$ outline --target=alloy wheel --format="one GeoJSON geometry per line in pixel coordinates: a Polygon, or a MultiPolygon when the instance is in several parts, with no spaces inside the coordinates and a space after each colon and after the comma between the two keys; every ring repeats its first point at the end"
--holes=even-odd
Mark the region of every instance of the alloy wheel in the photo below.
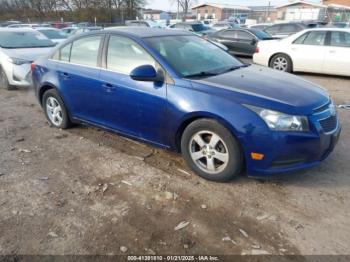
{"type": "Polygon", "coordinates": [[[207,173],[212,174],[217,174],[221,172],[225,169],[229,162],[229,153],[228,148],[225,143],[223,139],[217,134],[213,132],[209,131],[202,131],[195,134],[190,141],[189,148],[190,155],[195,164],[202,170],[207,173]]]}
{"type": "Polygon", "coordinates": [[[0,88],[6,88],[7,84],[7,79],[4,71],[0,68],[0,88]]]}
{"type": "Polygon", "coordinates": [[[49,118],[52,124],[56,125],[54,126],[59,126],[62,124],[63,120],[63,115],[61,106],[57,100],[57,99],[53,97],[49,97],[46,101],[46,111],[49,118]]]}
{"type": "Polygon", "coordinates": [[[288,62],[286,58],[282,57],[277,57],[273,62],[273,69],[274,69],[282,71],[287,71],[288,66],[288,62]]]}

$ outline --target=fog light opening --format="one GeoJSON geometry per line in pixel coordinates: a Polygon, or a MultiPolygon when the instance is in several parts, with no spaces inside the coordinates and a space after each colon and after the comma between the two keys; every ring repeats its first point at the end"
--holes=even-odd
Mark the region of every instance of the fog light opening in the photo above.
{"type": "Polygon", "coordinates": [[[256,153],[257,152],[252,152],[251,154],[251,158],[254,160],[258,160],[259,161],[264,159],[264,154],[256,153]]]}

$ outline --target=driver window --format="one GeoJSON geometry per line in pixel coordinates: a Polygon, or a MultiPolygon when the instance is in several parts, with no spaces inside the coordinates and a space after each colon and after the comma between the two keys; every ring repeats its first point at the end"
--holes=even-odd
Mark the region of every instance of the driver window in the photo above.
{"type": "Polygon", "coordinates": [[[134,68],[144,65],[151,65],[156,67],[155,61],[144,49],[131,39],[125,37],[117,36],[111,36],[109,42],[108,46],[107,59],[107,69],[121,73],[129,75],[134,68]]]}

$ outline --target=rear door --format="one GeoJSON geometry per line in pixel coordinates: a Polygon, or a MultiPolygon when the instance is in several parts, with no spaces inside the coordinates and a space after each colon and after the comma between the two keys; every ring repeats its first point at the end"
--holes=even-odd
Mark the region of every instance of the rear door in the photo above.
{"type": "Polygon", "coordinates": [[[312,72],[319,73],[323,73],[323,66],[326,52],[327,48],[325,45],[327,31],[311,31],[307,32],[298,38],[291,44],[290,53],[293,63],[293,69],[296,71],[312,72]]]}
{"type": "Polygon", "coordinates": [[[324,73],[333,74],[345,75],[350,76],[350,33],[345,31],[333,31],[329,33],[329,38],[326,49],[324,68],[324,73]]]}
{"type": "Polygon", "coordinates": [[[236,30],[226,29],[228,30],[223,30],[217,33],[215,37],[217,41],[224,45],[228,48],[231,53],[235,54],[239,53],[238,43],[237,36],[237,30],[236,30]]]}
{"type": "Polygon", "coordinates": [[[246,31],[241,30],[237,30],[237,44],[239,52],[246,55],[253,55],[255,52],[257,41],[255,36],[250,33],[246,31]]]}
{"type": "Polygon", "coordinates": [[[61,62],[58,66],[58,70],[60,85],[65,101],[69,107],[70,113],[75,117],[88,121],[98,123],[104,113],[102,105],[101,84],[99,79],[100,75],[100,70],[99,63],[102,44],[104,35],[100,34],[80,38],[61,49],[61,62]]]}

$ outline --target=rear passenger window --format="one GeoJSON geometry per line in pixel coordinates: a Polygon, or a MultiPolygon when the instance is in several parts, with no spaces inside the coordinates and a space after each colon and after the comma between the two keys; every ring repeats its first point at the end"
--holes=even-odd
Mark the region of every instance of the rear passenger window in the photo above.
{"type": "Polygon", "coordinates": [[[111,36],[109,42],[108,46],[107,61],[107,69],[121,73],[130,74],[132,70],[139,66],[145,65],[149,65],[156,66],[155,60],[140,46],[135,42],[129,38],[117,36],[111,36]]]}
{"type": "Polygon", "coordinates": [[[231,38],[237,38],[237,31],[231,30],[227,30],[223,31],[219,33],[220,37],[231,38]]]}
{"type": "Polygon", "coordinates": [[[292,43],[294,44],[303,44],[303,43],[308,35],[310,33],[306,33],[304,34],[298,38],[292,43]]]}
{"type": "Polygon", "coordinates": [[[239,39],[248,40],[253,40],[254,38],[252,35],[246,32],[240,31],[238,31],[238,37],[239,39]]]}
{"type": "Polygon", "coordinates": [[[303,42],[303,44],[308,45],[324,45],[325,40],[326,36],[326,32],[324,31],[311,31],[303,42]]]}
{"type": "Polygon", "coordinates": [[[332,32],[331,35],[331,41],[330,45],[332,46],[343,47],[350,47],[350,33],[344,32],[340,32],[340,31],[338,32],[332,32]]]}
{"type": "Polygon", "coordinates": [[[297,31],[296,27],[293,25],[281,25],[281,27],[280,32],[283,33],[292,33],[297,31]]]}
{"type": "Polygon", "coordinates": [[[58,61],[62,61],[69,62],[71,46],[71,44],[69,44],[56,51],[52,57],[52,59],[58,61]]]}
{"type": "Polygon", "coordinates": [[[97,66],[98,54],[101,40],[101,36],[91,36],[89,37],[85,37],[75,41],[73,44],[71,52],[70,62],[72,63],[95,67],[97,66]]]}
{"type": "Polygon", "coordinates": [[[70,54],[71,48],[71,44],[69,44],[67,45],[60,50],[60,56],[59,60],[62,61],[69,62],[70,60],[70,54]]]}
{"type": "Polygon", "coordinates": [[[280,26],[279,25],[275,25],[270,27],[266,29],[265,28],[265,32],[266,32],[272,35],[277,34],[279,30],[280,26]]]}

